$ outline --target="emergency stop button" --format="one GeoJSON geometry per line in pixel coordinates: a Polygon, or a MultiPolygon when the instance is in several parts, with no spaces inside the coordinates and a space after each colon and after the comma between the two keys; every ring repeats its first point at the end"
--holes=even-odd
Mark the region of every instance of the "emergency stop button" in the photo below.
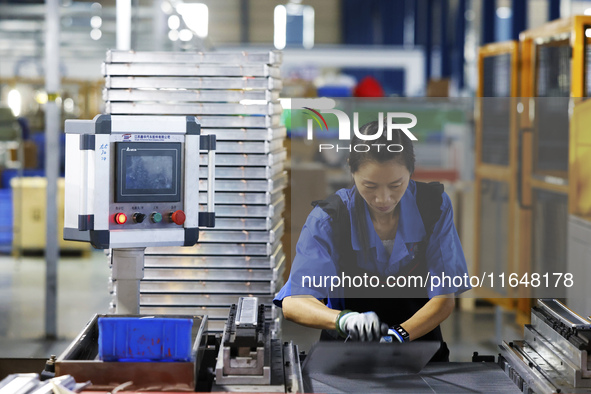
{"type": "Polygon", "coordinates": [[[181,210],[177,210],[171,214],[171,221],[178,225],[183,225],[186,219],[186,217],[185,213],[181,210]]]}
{"type": "Polygon", "coordinates": [[[121,225],[126,223],[127,221],[127,216],[123,213],[119,212],[121,213],[117,213],[114,218],[116,223],[121,225]]]}

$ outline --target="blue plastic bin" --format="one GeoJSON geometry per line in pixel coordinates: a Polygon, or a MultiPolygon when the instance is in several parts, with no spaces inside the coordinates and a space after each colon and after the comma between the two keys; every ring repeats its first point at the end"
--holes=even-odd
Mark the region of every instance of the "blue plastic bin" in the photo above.
{"type": "MultiPolygon", "coordinates": [[[[2,171],[1,183],[2,189],[11,189],[10,183],[11,179],[18,176],[18,169],[6,169],[2,171]]],[[[41,169],[23,169],[23,177],[45,177],[45,171],[41,169]]]]}
{"type": "Polygon", "coordinates": [[[100,317],[98,321],[99,331],[99,359],[105,361],[135,362],[150,361],[191,361],[191,334],[193,323],[193,319],[175,318],[109,317],[100,317]]]}
{"type": "Polygon", "coordinates": [[[13,216],[12,193],[12,189],[0,189],[0,253],[11,253],[12,249],[13,233],[13,216]]]}

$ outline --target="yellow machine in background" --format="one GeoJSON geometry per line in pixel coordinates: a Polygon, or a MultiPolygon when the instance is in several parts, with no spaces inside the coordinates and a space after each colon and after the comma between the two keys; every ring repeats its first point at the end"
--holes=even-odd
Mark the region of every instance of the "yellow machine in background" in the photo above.
{"type": "MultiPolygon", "coordinates": [[[[489,44],[480,48],[478,97],[480,101],[476,124],[476,262],[477,272],[481,273],[493,270],[522,275],[530,273],[567,273],[568,214],[588,217],[591,213],[591,164],[585,157],[591,157],[590,132],[569,128],[569,117],[576,102],[589,95],[591,87],[587,63],[589,54],[587,33],[591,27],[591,16],[575,16],[558,20],[521,33],[519,43],[512,42],[489,44]],[[488,97],[520,97],[514,100],[490,104],[488,97]],[[505,132],[499,133],[501,120],[496,120],[496,128],[488,122],[495,114],[505,122],[505,132]],[[495,150],[506,152],[505,156],[493,156],[495,150]]],[[[541,289],[519,285],[518,290],[497,288],[483,289],[479,295],[509,309],[518,311],[518,322],[523,323],[529,320],[531,300],[541,296],[541,289]],[[495,299],[495,297],[513,297],[510,299],[495,299]]],[[[576,110],[571,125],[583,126],[585,109],[576,110]]],[[[565,289],[553,292],[555,298],[568,298],[565,289]]],[[[590,109],[589,105],[579,104],[590,109]]]]}
{"type": "MultiPolygon", "coordinates": [[[[518,43],[513,41],[489,44],[480,48],[479,55],[478,95],[476,125],[475,180],[475,194],[476,198],[475,211],[475,274],[480,275],[486,272],[515,272],[516,268],[514,256],[515,244],[515,226],[517,190],[518,138],[516,104],[515,99],[518,95],[518,43]]],[[[510,309],[514,309],[516,295],[514,289],[497,286],[490,288],[483,287],[476,289],[479,297],[483,297],[497,305],[510,309]]]]}
{"type": "Polygon", "coordinates": [[[569,157],[569,214],[576,216],[591,223],[591,101],[584,101],[576,105],[574,109],[570,124],[569,157]]]}
{"type": "Polygon", "coordinates": [[[567,303],[573,309],[581,312],[586,316],[591,314],[591,300],[589,296],[589,291],[586,285],[591,277],[591,131],[590,127],[591,121],[591,100],[585,100],[575,105],[570,122],[569,159],[569,191],[568,195],[569,203],[567,253],[567,269],[572,272],[577,281],[578,285],[567,290],[567,303]]]}
{"type": "MultiPolygon", "coordinates": [[[[519,236],[520,242],[519,260],[525,272],[567,273],[567,236],[569,163],[569,114],[573,104],[573,99],[587,96],[588,89],[585,84],[587,60],[586,32],[591,23],[591,16],[576,16],[555,21],[521,33],[520,42],[521,68],[520,72],[522,107],[519,118],[519,125],[522,135],[521,187],[519,236]]],[[[529,288],[525,297],[538,298],[537,289],[529,288]]],[[[532,305],[524,304],[518,309],[521,313],[528,314],[532,305]]],[[[554,297],[566,298],[565,292],[554,297]]]]}

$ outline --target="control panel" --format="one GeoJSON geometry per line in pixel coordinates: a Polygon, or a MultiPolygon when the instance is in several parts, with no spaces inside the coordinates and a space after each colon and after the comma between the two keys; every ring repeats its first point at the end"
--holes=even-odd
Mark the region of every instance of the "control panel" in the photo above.
{"type": "Polygon", "coordinates": [[[201,212],[199,205],[199,180],[200,152],[208,151],[208,166],[215,168],[215,136],[200,136],[200,127],[195,117],[167,116],[122,116],[100,115],[91,121],[66,120],[66,182],[64,239],[92,242],[96,248],[123,248],[157,246],[190,246],[198,242],[199,226],[211,227],[215,226],[214,199],[214,172],[208,171],[208,188],[207,211],[201,212]]]}

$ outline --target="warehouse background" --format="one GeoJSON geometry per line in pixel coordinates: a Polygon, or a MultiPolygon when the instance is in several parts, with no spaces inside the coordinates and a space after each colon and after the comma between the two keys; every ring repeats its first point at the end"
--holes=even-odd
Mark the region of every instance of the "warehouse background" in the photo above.
{"type": "MultiPolygon", "coordinates": [[[[518,40],[521,32],[545,26],[550,21],[575,15],[591,15],[591,1],[521,0],[306,0],[302,1],[242,0],[197,1],[135,0],[131,3],[130,48],[137,51],[283,51],[281,98],[336,96],[441,97],[430,109],[446,116],[423,131],[431,142],[418,148],[419,177],[444,181],[454,204],[457,225],[471,270],[476,257],[475,223],[476,123],[473,104],[479,88],[479,48],[490,43],[518,40]],[[282,12],[289,14],[283,26],[276,15],[282,12]]],[[[0,356],[44,356],[64,348],[94,313],[109,312],[109,268],[106,255],[85,244],[59,241],[60,254],[57,278],[57,309],[45,310],[46,284],[45,277],[46,155],[57,158],[60,176],[65,172],[63,126],[65,119],[89,119],[108,110],[103,99],[104,77],[101,67],[107,50],[117,47],[117,1],[81,1],[63,0],[58,4],[60,25],[59,69],[62,84],[57,99],[60,117],[59,149],[46,152],[46,105],[52,98],[45,86],[46,6],[43,1],[0,1],[0,279],[0,356]],[[57,335],[47,334],[45,323],[48,313],[57,316],[57,335]]],[[[493,352],[501,339],[519,338],[530,304],[495,300],[496,295],[459,301],[457,311],[443,326],[456,360],[468,360],[472,351],[493,352]]],[[[286,230],[282,240],[289,267],[297,237],[309,208],[309,201],[292,201],[291,194],[296,185],[302,191],[302,179],[312,180],[315,187],[305,192],[311,202],[350,182],[340,169],[344,156],[316,156],[294,130],[288,130],[285,146],[291,187],[285,190],[286,207],[282,214],[286,230]]],[[[294,336],[306,348],[318,335],[283,322],[284,339],[294,336]]],[[[62,228],[63,198],[58,193],[57,231],[62,228]]]]}

